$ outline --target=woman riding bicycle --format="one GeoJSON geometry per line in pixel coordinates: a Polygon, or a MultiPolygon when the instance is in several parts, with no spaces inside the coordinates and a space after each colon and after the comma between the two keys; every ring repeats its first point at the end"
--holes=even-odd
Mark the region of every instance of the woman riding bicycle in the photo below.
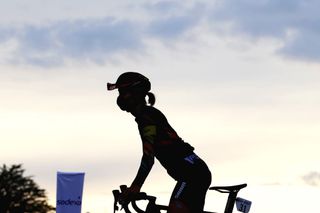
{"type": "Polygon", "coordinates": [[[143,146],[143,153],[140,166],[136,176],[131,185],[124,193],[122,199],[127,200],[133,195],[139,192],[151,169],[154,163],[154,158],[157,158],[161,165],[166,169],[168,174],[177,181],[176,185],[171,196],[168,213],[198,213],[203,211],[205,196],[211,182],[211,174],[205,162],[198,157],[194,152],[194,148],[189,144],[182,140],[168,122],[165,116],[157,109],[152,106],[155,104],[155,97],[153,93],[149,92],[151,88],[151,83],[146,77],[139,73],[133,72],[126,72],[119,76],[115,84],[108,83],[108,90],[118,89],[119,93],[117,100],[117,104],[121,110],[129,112],[134,116],[137,123],[143,146]],[[148,96],[148,105],[146,102],[146,96],[148,96]]]}

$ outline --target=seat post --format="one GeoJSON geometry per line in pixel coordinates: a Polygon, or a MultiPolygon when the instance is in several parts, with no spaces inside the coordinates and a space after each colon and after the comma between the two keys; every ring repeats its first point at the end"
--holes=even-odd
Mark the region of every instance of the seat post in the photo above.
{"type": "Polygon", "coordinates": [[[229,193],[227,203],[225,209],[225,213],[232,213],[234,206],[238,191],[239,190],[236,190],[232,191],[229,193]]]}

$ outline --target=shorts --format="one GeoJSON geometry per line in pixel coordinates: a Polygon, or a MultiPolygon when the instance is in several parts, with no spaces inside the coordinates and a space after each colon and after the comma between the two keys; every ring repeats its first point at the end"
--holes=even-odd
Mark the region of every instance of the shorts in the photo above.
{"type": "Polygon", "coordinates": [[[211,173],[204,161],[200,159],[197,155],[193,153],[185,158],[184,157],[184,162],[179,169],[180,172],[179,179],[172,193],[170,201],[177,200],[181,201],[190,209],[192,213],[197,213],[202,212],[204,207],[206,194],[209,187],[211,183],[211,173]]]}

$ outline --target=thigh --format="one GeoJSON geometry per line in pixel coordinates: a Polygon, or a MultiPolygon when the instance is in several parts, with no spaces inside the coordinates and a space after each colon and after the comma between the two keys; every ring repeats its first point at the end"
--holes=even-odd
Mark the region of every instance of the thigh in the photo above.
{"type": "Polygon", "coordinates": [[[178,177],[180,177],[174,189],[170,200],[170,204],[177,203],[181,203],[185,205],[192,213],[199,213],[203,211],[205,201],[205,197],[208,189],[211,183],[211,173],[204,161],[194,154],[195,155],[191,155],[192,159],[185,160],[180,164],[178,177]]]}
{"type": "Polygon", "coordinates": [[[187,212],[198,213],[203,211],[204,204],[205,202],[205,198],[208,187],[204,187],[200,185],[202,184],[190,182],[184,182],[182,181],[177,183],[175,187],[171,197],[169,206],[174,205],[181,205],[183,210],[187,207],[188,211],[180,211],[183,212],[187,212]]]}
{"type": "Polygon", "coordinates": [[[182,201],[178,200],[172,200],[169,205],[169,207],[167,213],[192,213],[192,212],[182,201]]]}

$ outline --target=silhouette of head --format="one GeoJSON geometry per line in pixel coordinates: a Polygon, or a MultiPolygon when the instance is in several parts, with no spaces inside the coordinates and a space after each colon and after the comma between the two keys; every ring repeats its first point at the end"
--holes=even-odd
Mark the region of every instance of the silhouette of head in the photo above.
{"type": "Polygon", "coordinates": [[[142,104],[146,104],[145,98],[147,94],[149,98],[148,102],[152,105],[156,102],[153,94],[149,92],[151,88],[151,84],[148,78],[139,73],[135,72],[125,72],[119,76],[115,84],[107,83],[108,90],[118,89],[119,95],[117,99],[117,103],[120,109],[128,112],[132,112],[137,106],[142,104]]]}

